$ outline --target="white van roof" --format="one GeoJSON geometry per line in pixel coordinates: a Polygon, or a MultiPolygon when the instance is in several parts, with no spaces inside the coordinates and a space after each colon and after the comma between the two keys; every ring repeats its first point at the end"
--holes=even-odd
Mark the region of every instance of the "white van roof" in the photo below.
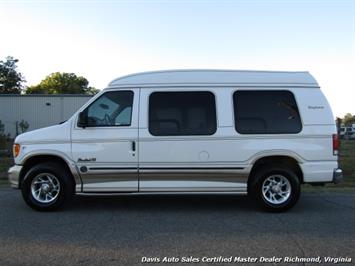
{"type": "Polygon", "coordinates": [[[138,73],[125,76],[116,79],[109,83],[108,88],[125,87],[138,87],[142,88],[147,87],[174,87],[189,86],[193,87],[200,86],[217,86],[260,87],[307,87],[320,88],[317,82],[309,72],[296,72],[274,71],[258,71],[236,70],[165,70],[163,71],[157,71],[138,73]]]}

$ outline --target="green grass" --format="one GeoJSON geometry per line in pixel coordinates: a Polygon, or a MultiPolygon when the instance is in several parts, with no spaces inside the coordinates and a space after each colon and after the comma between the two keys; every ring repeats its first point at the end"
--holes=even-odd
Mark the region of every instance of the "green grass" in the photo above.
{"type": "Polygon", "coordinates": [[[0,179],[0,187],[10,187],[10,184],[7,179],[0,179]]]}
{"type": "MultiPolygon", "coordinates": [[[[7,180],[7,172],[10,167],[14,165],[14,161],[12,157],[8,157],[4,155],[0,155],[0,186],[9,185],[9,184],[7,180]]],[[[10,151],[12,151],[12,146],[13,140],[10,139],[10,140],[3,142],[2,141],[1,150],[6,149],[10,151]]]]}
{"type": "Polygon", "coordinates": [[[7,172],[8,170],[14,163],[12,158],[5,157],[1,157],[0,159],[0,184],[4,183],[2,181],[7,180],[7,172]]]}
{"type": "Polygon", "coordinates": [[[347,186],[355,187],[355,140],[343,140],[341,141],[340,150],[339,163],[341,168],[343,169],[344,180],[345,181],[337,185],[340,186],[349,187],[347,186]]]}

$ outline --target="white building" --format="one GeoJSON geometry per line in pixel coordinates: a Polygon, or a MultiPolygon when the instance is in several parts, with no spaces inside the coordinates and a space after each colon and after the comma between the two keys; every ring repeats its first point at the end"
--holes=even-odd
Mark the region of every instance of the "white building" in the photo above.
{"type": "Polygon", "coordinates": [[[16,137],[16,123],[18,133],[22,133],[19,123],[23,120],[28,123],[29,127],[27,130],[28,131],[57,124],[67,119],[80,107],[89,100],[93,96],[89,95],[68,94],[64,95],[39,95],[41,94],[27,95],[0,94],[0,119],[5,128],[5,134],[9,133],[12,137],[16,137]]]}

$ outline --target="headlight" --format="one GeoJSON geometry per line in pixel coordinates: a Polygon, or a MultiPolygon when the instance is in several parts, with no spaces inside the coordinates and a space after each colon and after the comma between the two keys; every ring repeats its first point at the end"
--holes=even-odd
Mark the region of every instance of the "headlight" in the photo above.
{"type": "Polygon", "coordinates": [[[13,155],[15,159],[19,154],[20,152],[20,144],[15,143],[13,146],[13,155]]]}

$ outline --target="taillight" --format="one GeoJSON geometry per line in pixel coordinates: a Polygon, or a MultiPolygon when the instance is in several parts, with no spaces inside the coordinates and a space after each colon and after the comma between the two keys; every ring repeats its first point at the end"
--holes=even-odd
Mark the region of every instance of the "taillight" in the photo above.
{"type": "Polygon", "coordinates": [[[333,142],[333,155],[338,155],[339,148],[340,144],[339,139],[337,134],[333,134],[332,136],[333,142]]]}
{"type": "Polygon", "coordinates": [[[13,146],[13,155],[15,159],[19,154],[20,152],[20,144],[15,143],[13,146]]]}

